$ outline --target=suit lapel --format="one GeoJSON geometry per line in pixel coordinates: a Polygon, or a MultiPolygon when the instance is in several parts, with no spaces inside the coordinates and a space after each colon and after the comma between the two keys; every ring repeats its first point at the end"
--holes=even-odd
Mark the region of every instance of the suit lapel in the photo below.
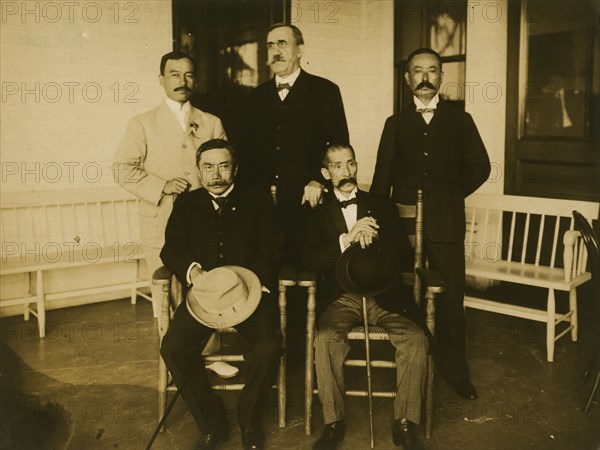
{"type": "Polygon", "coordinates": [[[160,107],[160,116],[161,126],[163,126],[167,135],[176,136],[181,136],[182,140],[186,138],[186,133],[182,129],[177,119],[173,113],[169,108],[164,100],[160,107]]]}

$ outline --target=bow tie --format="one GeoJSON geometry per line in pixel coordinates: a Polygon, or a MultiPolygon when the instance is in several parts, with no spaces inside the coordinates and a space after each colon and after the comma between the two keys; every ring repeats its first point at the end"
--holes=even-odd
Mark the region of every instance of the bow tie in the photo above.
{"type": "Polygon", "coordinates": [[[217,210],[216,210],[219,215],[221,214],[224,206],[227,201],[227,197],[213,197],[213,199],[212,199],[218,206],[217,210]]]}
{"type": "Polygon", "coordinates": [[[284,90],[290,90],[292,86],[291,84],[287,83],[277,83],[277,90],[278,92],[284,90]]]}
{"type": "Polygon", "coordinates": [[[418,113],[434,113],[436,109],[434,108],[417,108],[416,111],[418,113]]]}
{"type": "Polygon", "coordinates": [[[339,203],[342,209],[343,209],[350,205],[357,205],[357,199],[356,197],[348,200],[339,201],[339,203]]]}

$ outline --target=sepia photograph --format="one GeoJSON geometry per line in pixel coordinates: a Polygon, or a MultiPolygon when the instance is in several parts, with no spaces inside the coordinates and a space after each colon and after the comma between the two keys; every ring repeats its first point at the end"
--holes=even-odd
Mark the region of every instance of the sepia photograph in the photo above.
{"type": "Polygon", "coordinates": [[[592,450],[600,448],[600,3],[595,0],[0,0],[0,450],[202,449],[423,450],[592,450]]]}

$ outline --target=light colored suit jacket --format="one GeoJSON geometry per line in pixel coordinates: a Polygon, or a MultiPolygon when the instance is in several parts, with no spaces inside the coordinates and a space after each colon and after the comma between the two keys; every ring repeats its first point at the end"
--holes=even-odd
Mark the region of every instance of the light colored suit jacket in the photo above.
{"type": "Polygon", "coordinates": [[[164,234],[167,222],[173,207],[174,196],[162,194],[165,183],[172,178],[181,177],[186,178],[190,184],[190,191],[201,187],[195,161],[196,151],[201,144],[211,139],[218,138],[227,139],[220,118],[192,107],[190,121],[198,125],[195,133],[191,130],[184,132],[172,111],[164,102],[153,109],[134,117],[129,124],[115,156],[118,169],[118,184],[141,199],[139,208],[141,244],[160,249],[164,244],[164,234]]]}

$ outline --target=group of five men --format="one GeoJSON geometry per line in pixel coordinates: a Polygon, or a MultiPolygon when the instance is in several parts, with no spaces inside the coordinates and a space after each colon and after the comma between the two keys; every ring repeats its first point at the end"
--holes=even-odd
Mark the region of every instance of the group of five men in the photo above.
{"type": "MultiPolygon", "coordinates": [[[[486,150],[470,115],[440,100],[438,92],[443,77],[440,56],[431,49],[417,49],[407,59],[405,81],[414,93],[414,104],[387,120],[382,135],[370,194],[357,188],[357,158],[350,142],[340,90],[333,82],[310,74],[299,68],[304,46],[302,32],[291,24],[275,24],[267,35],[268,64],[276,76],[256,88],[249,135],[234,150],[219,119],[190,105],[194,86],[194,61],[180,51],[167,54],[161,60],[159,81],[167,97],[161,105],[132,119],[115,158],[121,169],[120,185],[139,196],[141,236],[150,272],[163,265],[171,269],[186,288],[199,285],[210,270],[238,265],[254,272],[260,281],[261,298],[257,308],[236,327],[248,343],[246,383],[238,402],[238,417],[244,449],[259,449],[265,447],[260,416],[276,371],[281,345],[277,304],[277,274],[282,262],[315,270],[321,275],[318,288],[315,363],[325,428],[314,449],[335,449],[345,434],[342,365],[349,349],[346,337],[352,327],[362,322],[363,310],[358,296],[341,288],[335,278],[335,264],[340,255],[355,242],[367,247],[377,240],[385,241],[399,251],[404,241],[393,202],[414,204],[417,188],[424,191],[424,242],[430,267],[443,277],[447,289],[437,303],[439,365],[446,379],[463,399],[475,399],[477,394],[469,379],[464,340],[464,198],[478,188],[489,176],[490,165],[486,150]]],[[[396,351],[397,393],[394,402],[393,442],[407,449],[421,448],[416,431],[420,420],[428,341],[418,319],[415,323],[400,313],[397,290],[393,290],[367,299],[368,322],[385,328],[396,351]]],[[[195,317],[189,303],[178,307],[161,347],[161,354],[177,386],[182,386],[189,371],[193,373],[181,391],[202,434],[197,448],[214,449],[229,436],[229,426],[222,400],[211,391],[205,366],[193,364],[215,330],[195,317]]]]}

